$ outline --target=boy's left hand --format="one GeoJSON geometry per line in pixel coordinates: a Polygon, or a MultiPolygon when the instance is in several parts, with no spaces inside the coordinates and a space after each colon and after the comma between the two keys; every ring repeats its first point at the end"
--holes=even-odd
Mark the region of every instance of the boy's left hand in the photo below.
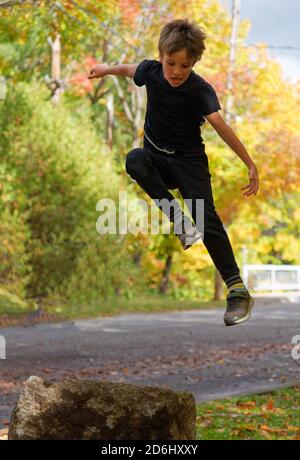
{"type": "Polygon", "coordinates": [[[246,185],[246,186],[241,188],[241,190],[248,189],[243,195],[244,196],[249,196],[253,194],[255,194],[256,196],[259,186],[259,184],[258,171],[255,165],[252,165],[249,169],[249,176],[250,184],[246,185]]]}

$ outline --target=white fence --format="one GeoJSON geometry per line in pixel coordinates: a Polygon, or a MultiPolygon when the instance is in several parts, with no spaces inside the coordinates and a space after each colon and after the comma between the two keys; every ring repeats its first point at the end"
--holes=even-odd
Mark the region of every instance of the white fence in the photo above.
{"type": "Polygon", "coordinates": [[[0,335],[0,359],[6,359],[6,341],[4,336],[0,335]]]}
{"type": "Polygon", "coordinates": [[[245,264],[243,267],[243,280],[248,289],[256,291],[300,291],[300,265],[276,265],[268,264],[264,265],[256,264],[245,264]]]}

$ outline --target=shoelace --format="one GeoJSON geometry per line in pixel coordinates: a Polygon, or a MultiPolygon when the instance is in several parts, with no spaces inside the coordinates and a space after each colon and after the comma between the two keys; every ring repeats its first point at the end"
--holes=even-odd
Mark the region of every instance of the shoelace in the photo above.
{"type": "Polygon", "coordinates": [[[227,311],[235,311],[239,306],[240,299],[245,299],[247,295],[243,295],[241,292],[237,292],[233,291],[229,294],[227,311]]]}
{"type": "Polygon", "coordinates": [[[241,297],[234,297],[236,298],[229,299],[229,303],[227,308],[228,309],[226,310],[231,312],[236,310],[237,308],[238,310],[239,305],[239,301],[241,297]]]}

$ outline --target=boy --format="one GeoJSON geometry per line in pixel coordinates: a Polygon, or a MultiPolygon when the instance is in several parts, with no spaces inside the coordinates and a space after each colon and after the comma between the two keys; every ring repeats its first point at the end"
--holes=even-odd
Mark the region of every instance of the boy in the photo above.
{"type": "Polygon", "coordinates": [[[177,188],[184,200],[188,199],[192,201],[191,213],[196,226],[196,198],[204,200],[204,233],[203,242],[229,291],[226,297],[228,305],[223,319],[226,326],[239,324],[249,319],[254,302],[243,282],[226,231],[215,209],[211,185],[208,160],[199,127],[207,119],[220,136],[248,166],[250,183],[241,189],[248,189],[243,195],[257,194],[258,188],[258,173],[255,165],[243,145],[218,112],[221,108],[214,87],[191,69],[200,59],[205,49],[204,42],[206,36],[200,28],[186,19],[177,19],[166,24],[161,31],[158,48],[160,61],[144,59],[139,65],[119,65],[110,67],[106,65],[98,65],[90,71],[89,79],[96,78],[111,74],[131,77],[137,86],[146,85],[148,99],[144,128],[143,148],[135,148],[126,155],[126,171],[168,216],[169,220],[174,223],[174,231],[182,245],[183,249],[187,249],[203,236],[199,230],[182,211],[180,206],[168,190],[177,188]],[[159,204],[163,199],[172,204],[169,214],[159,204]]]}

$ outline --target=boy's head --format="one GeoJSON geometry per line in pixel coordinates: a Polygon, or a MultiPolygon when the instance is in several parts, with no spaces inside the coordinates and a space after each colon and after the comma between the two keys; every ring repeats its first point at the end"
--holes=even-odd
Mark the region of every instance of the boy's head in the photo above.
{"type": "Polygon", "coordinates": [[[163,67],[164,78],[174,87],[180,86],[189,76],[193,66],[196,62],[200,60],[205,49],[204,40],[207,38],[205,34],[196,24],[194,20],[191,24],[188,19],[176,19],[166,24],[163,28],[160,35],[158,47],[159,51],[160,61],[163,67]]]}

